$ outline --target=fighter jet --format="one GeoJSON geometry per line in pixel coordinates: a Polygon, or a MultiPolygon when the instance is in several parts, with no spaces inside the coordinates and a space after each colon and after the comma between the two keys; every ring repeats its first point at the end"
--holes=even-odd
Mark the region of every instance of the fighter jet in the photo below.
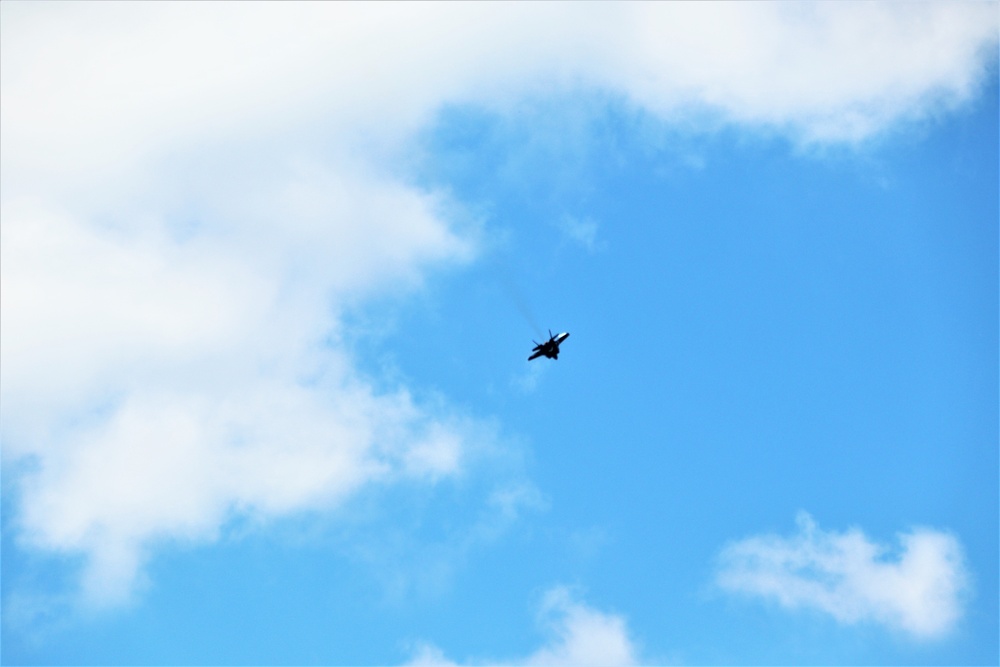
{"type": "Polygon", "coordinates": [[[561,333],[554,335],[549,329],[550,339],[540,345],[534,341],[536,346],[533,350],[533,354],[527,359],[530,361],[541,356],[545,356],[552,359],[558,358],[560,344],[571,334],[567,333],[561,333]]]}

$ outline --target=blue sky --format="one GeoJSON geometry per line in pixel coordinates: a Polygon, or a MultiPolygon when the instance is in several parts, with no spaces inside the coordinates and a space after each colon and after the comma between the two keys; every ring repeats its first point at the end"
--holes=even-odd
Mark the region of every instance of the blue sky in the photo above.
{"type": "Polygon", "coordinates": [[[1000,136],[996,4],[950,4],[128,5],[2,4],[2,364],[2,663],[7,664],[996,664],[998,639],[998,250],[1000,136]],[[572,333],[557,361],[525,359],[547,328],[572,333]]]}

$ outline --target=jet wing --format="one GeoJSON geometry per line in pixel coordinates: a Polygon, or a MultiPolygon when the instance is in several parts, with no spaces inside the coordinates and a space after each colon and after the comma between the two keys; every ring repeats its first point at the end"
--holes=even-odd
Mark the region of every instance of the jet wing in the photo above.
{"type": "Polygon", "coordinates": [[[528,359],[529,361],[537,358],[543,355],[543,352],[539,350],[539,351],[534,352],[528,359]]]}

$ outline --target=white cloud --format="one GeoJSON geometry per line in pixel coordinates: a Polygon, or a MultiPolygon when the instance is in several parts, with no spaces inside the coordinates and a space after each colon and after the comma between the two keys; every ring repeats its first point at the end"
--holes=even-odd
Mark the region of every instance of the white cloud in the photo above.
{"type": "Polygon", "coordinates": [[[720,555],[716,583],[727,591],[771,600],[788,609],[815,609],[828,614],[841,623],[875,622],[920,639],[937,639],[950,633],[962,616],[964,599],[968,589],[968,578],[959,541],[949,534],[924,528],[914,529],[899,536],[900,548],[896,551],[872,541],[859,530],[853,529],[842,533],[820,530],[809,515],[801,513],[797,519],[799,534],[789,538],[771,535],[752,537],[729,544],[720,555]]]}
{"type": "Polygon", "coordinates": [[[990,3],[709,4],[645,3],[577,7],[561,5],[384,6],[303,4],[289,7],[261,3],[237,5],[7,6],[3,9],[4,178],[24,184],[38,172],[88,185],[112,175],[122,176],[149,156],[166,156],[196,145],[217,147],[251,136],[272,147],[324,138],[373,142],[366,147],[391,145],[422,124],[442,102],[503,105],[521,96],[596,85],[667,117],[695,108],[711,111],[726,121],[778,127],[817,141],[858,140],[883,130],[890,123],[969,99],[991,65],[997,38],[997,15],[990,3]]]}
{"type": "Polygon", "coordinates": [[[309,210],[277,218],[247,216],[238,234],[228,233],[224,217],[209,234],[178,242],[156,221],[123,229],[107,228],[21,200],[5,206],[2,233],[2,398],[4,458],[29,458],[35,463],[17,484],[21,492],[19,526],[26,545],[58,552],[81,552],[89,556],[82,583],[87,603],[106,604],[127,600],[140,576],[147,549],[158,539],[212,540],[234,512],[268,519],[304,510],[330,508],[359,487],[405,476],[430,482],[459,473],[475,445],[473,431],[441,410],[419,407],[404,390],[380,395],[352,367],[351,359],[323,339],[338,336],[336,309],[345,297],[388,281],[412,283],[424,263],[464,259],[471,247],[437,218],[432,197],[394,185],[363,182],[349,195],[332,186],[309,210]]]}
{"type": "MultiPolygon", "coordinates": [[[[0,411],[4,460],[34,462],[17,482],[20,536],[35,548],[87,556],[83,587],[92,603],[115,602],[131,595],[149,549],[164,539],[212,540],[234,512],[270,519],[333,505],[361,487],[407,476],[431,483],[462,471],[475,438],[446,411],[421,405],[404,390],[378,394],[339,345],[341,309],[381,289],[414,289],[428,271],[469,261],[476,255],[475,226],[462,223],[459,204],[401,181],[393,160],[442,103],[477,104],[503,110],[524,96],[599,87],[670,120],[701,108],[728,122],[775,128],[804,141],[855,141],[967,99],[974,93],[996,36],[996,13],[989,4],[664,5],[204,3],[60,4],[1,3],[0,30],[0,221],[0,411]]],[[[576,226],[582,243],[591,243],[595,230],[576,226]]]]}
{"type": "Polygon", "coordinates": [[[330,508],[363,484],[390,482],[402,476],[430,481],[460,471],[461,462],[450,456],[423,464],[424,451],[450,450],[465,433],[440,417],[424,414],[403,394],[376,396],[364,385],[312,389],[281,379],[228,388],[224,395],[192,388],[183,391],[137,390],[129,393],[107,418],[74,430],[64,440],[52,442],[38,454],[39,469],[22,480],[22,530],[30,545],[56,551],[84,551],[91,556],[82,581],[88,602],[102,604],[126,600],[141,569],[145,548],[159,539],[212,540],[226,520],[237,513],[265,521],[297,511],[330,508]]]}
{"type": "MultiPolygon", "coordinates": [[[[527,657],[521,658],[479,661],[473,661],[468,664],[496,664],[546,666],[613,667],[639,664],[637,647],[630,635],[624,618],[597,610],[578,600],[568,588],[560,586],[547,590],[542,602],[540,617],[549,637],[546,643],[527,657]]],[[[456,666],[437,646],[421,642],[408,665],[451,667],[456,666]]]]}
{"type": "Polygon", "coordinates": [[[458,663],[452,661],[447,658],[440,648],[425,642],[418,644],[412,658],[406,664],[412,667],[458,667],[458,663]]]}
{"type": "Polygon", "coordinates": [[[638,664],[637,649],[630,636],[624,619],[620,616],[599,611],[577,601],[567,588],[558,587],[549,591],[544,598],[542,610],[553,639],[526,659],[522,664],[531,665],[553,665],[602,666],[607,667],[638,664]]]}

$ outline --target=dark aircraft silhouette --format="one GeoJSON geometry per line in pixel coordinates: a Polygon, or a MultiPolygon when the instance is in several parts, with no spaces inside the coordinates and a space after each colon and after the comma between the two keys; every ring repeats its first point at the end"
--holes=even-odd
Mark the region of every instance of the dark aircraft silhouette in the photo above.
{"type": "Polygon", "coordinates": [[[554,335],[549,329],[550,339],[542,344],[536,343],[533,353],[528,359],[529,361],[541,356],[545,356],[552,359],[557,359],[559,352],[559,346],[565,339],[569,337],[570,333],[561,333],[554,335]]]}

